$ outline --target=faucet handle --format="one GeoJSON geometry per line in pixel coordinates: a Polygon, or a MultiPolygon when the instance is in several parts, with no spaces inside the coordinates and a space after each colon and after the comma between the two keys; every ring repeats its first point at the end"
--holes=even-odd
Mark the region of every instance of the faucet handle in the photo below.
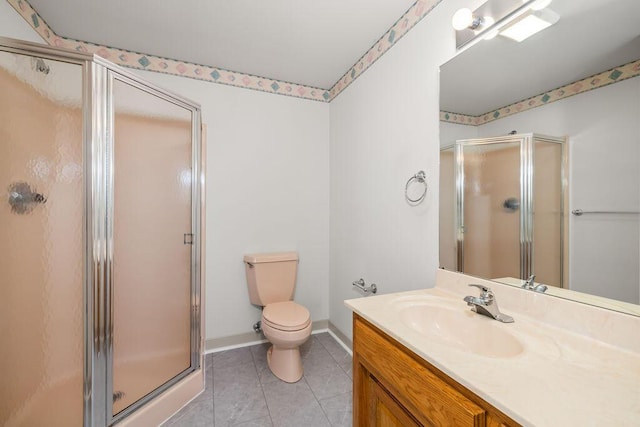
{"type": "Polygon", "coordinates": [[[483,285],[475,284],[469,284],[468,286],[472,287],[476,287],[481,291],[481,295],[479,295],[483,298],[493,298],[493,294],[492,290],[488,287],[483,285]]]}
{"type": "Polygon", "coordinates": [[[522,288],[526,289],[530,289],[530,290],[534,289],[535,283],[535,278],[536,276],[532,274],[526,280],[521,286],[522,288]]]}
{"type": "Polygon", "coordinates": [[[468,284],[468,286],[472,287],[476,287],[480,289],[483,293],[487,292],[491,292],[491,290],[490,288],[483,285],[475,284],[468,284]]]}

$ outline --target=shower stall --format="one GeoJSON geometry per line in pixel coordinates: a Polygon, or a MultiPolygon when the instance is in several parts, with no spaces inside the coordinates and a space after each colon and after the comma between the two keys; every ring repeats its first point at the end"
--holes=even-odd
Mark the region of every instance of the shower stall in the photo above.
{"type": "Polygon", "coordinates": [[[529,133],[488,138],[459,140],[455,145],[441,149],[440,241],[441,267],[485,278],[500,279],[512,278],[523,279],[536,274],[536,281],[560,287],[566,282],[566,246],[565,242],[566,218],[564,209],[566,205],[565,152],[565,139],[529,133]]]}
{"type": "Polygon", "coordinates": [[[145,407],[201,373],[201,192],[202,188],[200,107],[195,103],[151,85],[133,74],[98,57],[0,37],[0,190],[4,195],[0,200],[0,426],[107,426],[133,419],[139,409],[145,407]]]}

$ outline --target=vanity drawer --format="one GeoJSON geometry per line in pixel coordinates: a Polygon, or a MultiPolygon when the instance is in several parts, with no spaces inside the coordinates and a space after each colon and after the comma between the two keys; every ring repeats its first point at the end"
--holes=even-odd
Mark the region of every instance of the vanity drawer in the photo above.
{"type": "MultiPolygon", "coordinates": [[[[354,317],[354,372],[368,371],[407,411],[414,418],[424,425],[449,426],[475,426],[480,427],[486,425],[486,411],[441,379],[409,352],[400,348],[395,344],[360,318],[354,317]],[[355,366],[362,363],[362,367],[355,366]]],[[[355,375],[353,381],[360,381],[355,375]]],[[[371,405],[363,401],[363,405],[371,405]]]]}

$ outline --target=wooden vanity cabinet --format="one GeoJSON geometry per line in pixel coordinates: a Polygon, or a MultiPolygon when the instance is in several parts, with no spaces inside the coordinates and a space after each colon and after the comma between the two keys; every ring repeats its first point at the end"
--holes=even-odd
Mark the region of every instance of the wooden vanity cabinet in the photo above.
{"type": "Polygon", "coordinates": [[[353,407],[354,426],[362,427],[377,426],[383,427],[436,426],[512,427],[519,425],[501,412],[456,382],[414,353],[359,316],[354,313],[353,322],[354,349],[353,356],[353,407]]]}

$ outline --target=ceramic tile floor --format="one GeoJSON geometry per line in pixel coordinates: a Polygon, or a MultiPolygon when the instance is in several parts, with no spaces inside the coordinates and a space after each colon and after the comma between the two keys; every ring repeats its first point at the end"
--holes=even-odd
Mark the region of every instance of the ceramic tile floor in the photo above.
{"type": "Polygon", "coordinates": [[[293,384],[285,383],[274,376],[267,366],[266,353],[269,343],[220,352],[206,355],[206,387],[204,392],[164,424],[163,427],[212,426],[254,426],[293,427],[352,426],[352,358],[327,332],[313,335],[301,348],[305,376],[298,382],[293,384]]]}

